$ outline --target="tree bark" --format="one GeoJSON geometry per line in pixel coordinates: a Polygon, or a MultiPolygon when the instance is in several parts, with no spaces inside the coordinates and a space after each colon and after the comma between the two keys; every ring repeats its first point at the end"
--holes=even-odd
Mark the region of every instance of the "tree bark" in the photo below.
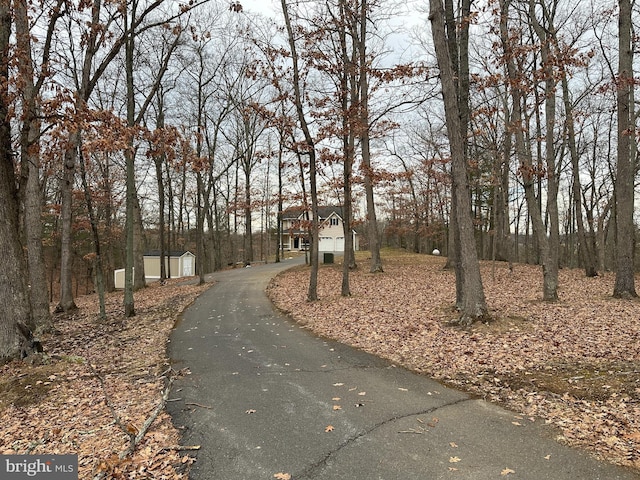
{"type": "Polygon", "coordinates": [[[618,77],[616,81],[617,93],[617,164],[615,184],[616,208],[616,275],[613,296],[619,298],[636,297],[634,264],[635,230],[633,221],[634,203],[635,150],[632,154],[632,146],[631,137],[635,131],[631,100],[632,96],[633,74],[633,55],[631,39],[631,9],[630,0],[619,0],[618,24],[619,28],[619,54],[618,77]]]}
{"type": "Polygon", "coordinates": [[[16,183],[13,164],[9,113],[9,81],[8,54],[12,20],[9,0],[0,0],[0,255],[4,263],[0,271],[0,304],[4,310],[0,318],[0,363],[23,356],[33,351],[33,344],[30,340],[29,325],[33,325],[26,283],[24,280],[25,264],[18,231],[19,225],[16,183]]]}
{"type": "Polygon", "coordinates": [[[471,216],[471,207],[467,179],[467,168],[465,160],[465,153],[457,91],[454,79],[454,74],[445,35],[444,14],[441,0],[430,0],[430,13],[429,18],[432,25],[432,33],[441,79],[447,129],[452,157],[452,178],[456,201],[455,206],[460,242],[460,275],[462,282],[462,299],[460,324],[470,324],[477,320],[487,319],[488,314],[475,243],[473,222],[471,216]]]}
{"type": "MultiPolygon", "coordinates": [[[[559,229],[559,216],[557,199],[559,190],[555,158],[554,133],[556,110],[556,84],[551,55],[550,47],[552,40],[548,32],[553,30],[552,17],[543,3],[542,7],[549,25],[541,26],[537,19],[534,0],[529,0],[531,22],[540,42],[542,69],[544,74],[545,96],[545,158],[547,181],[547,214],[549,222],[549,237],[546,246],[542,241],[542,237],[546,237],[546,229],[540,228],[543,224],[534,219],[534,230],[538,224],[539,231],[535,233],[541,249],[541,257],[546,265],[544,272],[544,300],[549,301],[557,300],[560,240],[559,229]]],[[[537,196],[541,203],[542,192],[540,188],[537,196]]],[[[539,212],[535,212],[536,217],[539,212]]]]}
{"type": "Polygon", "coordinates": [[[135,292],[146,287],[146,275],[144,265],[144,254],[146,250],[146,242],[142,217],[142,212],[139,198],[137,194],[137,189],[134,182],[133,214],[134,254],[134,283],[133,287],[135,292]]]}
{"type": "Polygon", "coordinates": [[[63,174],[60,188],[61,192],[60,235],[61,248],[60,263],[60,297],[56,308],[56,312],[66,312],[77,309],[74,299],[72,287],[73,272],[72,271],[72,254],[71,247],[72,225],[73,191],[75,176],[75,170],[77,159],[77,146],[79,143],[80,132],[74,132],[69,139],[70,146],[65,152],[63,158],[63,174]]]}
{"type": "Polygon", "coordinates": [[[96,286],[99,299],[99,317],[102,321],[106,320],[105,288],[103,275],[104,273],[102,255],[101,243],[99,235],[98,223],[95,212],[86,174],[85,161],[81,156],[79,163],[86,205],[91,227],[95,254],[95,258],[94,262],[96,286]]]}
{"type": "MultiPolygon", "coordinates": [[[[494,204],[493,206],[495,219],[493,240],[494,244],[493,250],[495,254],[494,260],[513,262],[513,252],[510,228],[509,209],[509,187],[510,161],[512,150],[511,134],[505,135],[504,148],[502,154],[497,154],[495,159],[496,163],[494,170],[495,186],[494,204]]],[[[510,129],[510,114],[506,99],[504,99],[505,132],[510,129]]]]}
{"type": "MultiPolygon", "coordinates": [[[[17,55],[19,59],[18,68],[22,82],[22,99],[23,103],[22,124],[20,139],[20,150],[22,176],[26,175],[25,191],[22,196],[24,208],[24,223],[26,240],[29,281],[30,287],[29,292],[34,324],[30,326],[37,335],[42,332],[50,331],[53,327],[49,304],[47,281],[42,244],[42,222],[41,218],[43,199],[40,180],[40,133],[41,123],[39,119],[37,98],[41,83],[34,83],[34,74],[27,6],[25,0],[16,0],[14,4],[17,55]]],[[[47,58],[48,52],[46,47],[42,58],[47,58]]],[[[55,14],[50,23],[54,24],[57,18],[55,14]]]]}
{"type": "Polygon", "coordinates": [[[367,35],[367,18],[368,4],[367,0],[361,0],[359,20],[360,31],[357,40],[359,63],[359,87],[360,99],[359,118],[360,138],[365,190],[368,226],[368,238],[371,257],[370,266],[370,273],[384,272],[380,253],[380,241],[374,197],[374,173],[371,161],[370,138],[369,99],[369,79],[368,70],[369,66],[366,47],[367,35]]]}
{"type": "Polygon", "coordinates": [[[281,0],[281,4],[287,31],[293,71],[293,87],[295,100],[295,104],[299,125],[304,135],[306,149],[305,153],[309,156],[309,172],[312,218],[310,232],[310,258],[311,268],[308,292],[307,297],[307,301],[316,301],[318,298],[317,288],[318,284],[318,272],[319,268],[318,249],[319,240],[318,236],[319,228],[316,168],[316,153],[315,144],[309,128],[303,108],[301,86],[299,61],[292,27],[286,0],[281,0]]]}
{"type": "MultiPolygon", "coordinates": [[[[135,240],[134,213],[136,192],[135,181],[135,154],[133,140],[133,132],[129,131],[126,149],[124,153],[125,161],[125,180],[126,184],[125,197],[125,274],[124,297],[123,303],[126,317],[132,317],[136,315],[133,294],[135,288],[134,283],[135,240]]],[[[129,14],[132,26],[136,15],[136,0],[131,5],[132,12],[125,12],[125,29],[128,33],[125,43],[125,68],[126,90],[127,125],[130,128],[134,126],[135,118],[135,108],[133,66],[134,42],[135,38],[133,29],[129,24],[129,14]]]]}
{"type": "Polygon", "coordinates": [[[573,106],[569,97],[569,89],[566,72],[563,72],[562,82],[563,98],[566,120],[567,138],[572,167],[572,187],[575,216],[579,246],[578,246],[580,258],[587,277],[594,277],[598,275],[597,266],[597,256],[594,248],[593,242],[588,239],[585,229],[583,217],[582,202],[582,190],[580,177],[579,158],[576,145],[575,130],[573,112],[573,106]]]}
{"type": "Polygon", "coordinates": [[[358,91],[355,68],[355,60],[357,53],[353,47],[349,53],[347,38],[347,4],[345,0],[339,1],[340,15],[339,39],[340,43],[343,70],[340,76],[340,91],[342,122],[343,174],[343,205],[342,212],[344,239],[344,254],[342,270],[341,296],[351,296],[350,283],[350,273],[352,262],[353,243],[352,228],[352,172],[354,160],[355,144],[355,135],[350,106],[357,103],[358,91]]]}
{"type": "MultiPolygon", "coordinates": [[[[520,165],[520,172],[523,178],[524,190],[529,214],[533,227],[535,238],[538,245],[543,272],[543,300],[548,301],[557,301],[558,275],[557,255],[555,258],[551,255],[549,242],[535,190],[535,180],[540,174],[539,169],[533,166],[532,158],[526,147],[523,129],[524,124],[521,105],[522,99],[522,93],[518,86],[518,75],[513,57],[508,31],[507,19],[510,0],[501,0],[501,13],[500,28],[502,44],[504,50],[513,106],[512,122],[510,130],[514,131],[515,139],[516,156],[520,165]]],[[[557,195],[550,186],[549,195],[557,195]]],[[[556,172],[549,172],[549,175],[554,176],[556,172]]]]}

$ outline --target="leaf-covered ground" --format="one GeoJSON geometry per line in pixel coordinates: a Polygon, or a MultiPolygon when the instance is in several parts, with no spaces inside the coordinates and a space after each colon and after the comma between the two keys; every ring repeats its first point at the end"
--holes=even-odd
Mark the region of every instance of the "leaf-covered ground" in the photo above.
{"type": "Polygon", "coordinates": [[[318,334],[350,344],[519,412],[532,421],[545,421],[558,427],[558,441],[585,448],[599,458],[640,470],[640,301],[612,299],[614,276],[611,272],[596,278],[586,278],[582,270],[564,269],[560,272],[559,302],[551,304],[542,302],[542,275],[539,267],[517,264],[511,272],[505,264],[482,263],[483,283],[493,322],[465,328],[453,326],[455,287],[453,272],[443,270],[445,258],[388,252],[383,258],[385,273],[369,275],[367,259],[359,258],[359,268],[351,274],[351,298],[340,297],[341,265],[321,266],[319,277],[319,302],[307,303],[306,296],[309,273],[306,268],[288,271],[278,276],[269,287],[269,295],[278,307],[318,334]]]}
{"type": "Polygon", "coordinates": [[[166,358],[166,344],[168,336],[180,314],[205,287],[178,285],[178,280],[172,280],[166,285],[155,284],[135,294],[136,317],[125,319],[122,304],[122,293],[107,295],[107,321],[97,321],[98,301],[95,295],[75,299],[79,309],[74,313],[54,317],[56,332],[42,338],[46,355],[30,363],[14,362],[0,367],[0,454],[79,454],[79,479],[106,478],[121,479],[128,478],[180,479],[191,460],[181,449],[179,437],[167,413],[158,409],[169,378],[174,374],[166,358]],[[159,414],[136,446],[133,454],[120,458],[131,445],[131,439],[144,429],[144,422],[153,419],[154,414],[159,414]]]}

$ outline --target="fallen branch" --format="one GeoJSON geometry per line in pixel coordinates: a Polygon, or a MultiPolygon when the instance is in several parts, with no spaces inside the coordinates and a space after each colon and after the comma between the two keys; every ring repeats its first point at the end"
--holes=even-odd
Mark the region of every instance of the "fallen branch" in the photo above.
{"type": "Polygon", "coordinates": [[[146,420],[139,431],[132,439],[127,449],[120,453],[119,458],[123,459],[132,454],[137,446],[142,440],[150,427],[164,409],[174,381],[174,376],[171,375],[163,392],[160,403],[156,407],[150,416],[146,420]]]}
{"type": "MultiPolygon", "coordinates": [[[[176,375],[168,375],[167,383],[163,391],[160,401],[151,414],[145,421],[140,429],[130,424],[125,426],[122,422],[114,407],[111,404],[106,388],[104,380],[91,364],[87,362],[94,374],[99,380],[102,386],[105,396],[105,401],[113,416],[115,423],[129,438],[129,446],[118,455],[118,459],[121,461],[132,455],[138,445],[143,439],[150,427],[164,409],[170,393],[176,375]]],[[[103,469],[94,476],[92,480],[103,480],[107,475],[108,471],[103,469]]],[[[160,378],[165,377],[167,373],[170,373],[173,369],[169,368],[162,374],[160,378]]]]}

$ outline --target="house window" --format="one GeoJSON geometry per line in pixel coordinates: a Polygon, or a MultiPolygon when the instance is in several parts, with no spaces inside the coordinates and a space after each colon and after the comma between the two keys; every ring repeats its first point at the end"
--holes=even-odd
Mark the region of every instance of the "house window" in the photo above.
{"type": "Polygon", "coordinates": [[[330,220],[330,225],[333,226],[338,226],[339,224],[339,219],[335,217],[332,217],[330,220]]]}

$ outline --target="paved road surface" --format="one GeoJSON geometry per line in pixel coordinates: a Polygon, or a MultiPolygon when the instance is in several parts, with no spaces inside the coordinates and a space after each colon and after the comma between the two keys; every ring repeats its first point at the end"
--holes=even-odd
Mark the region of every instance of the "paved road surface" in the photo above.
{"type": "Polygon", "coordinates": [[[211,276],[218,282],[189,308],[171,336],[169,353],[177,368],[188,368],[192,373],[176,383],[168,408],[177,426],[183,429],[183,445],[202,445],[189,477],[193,480],[233,480],[274,479],[277,473],[289,473],[293,479],[358,480],[470,479],[592,480],[640,479],[630,471],[595,461],[583,453],[562,446],[553,440],[556,433],[538,421],[534,422],[410,372],[375,357],[340,344],[315,337],[275,311],[263,292],[272,275],[298,261],[290,259],[282,263],[223,272],[211,276]]]}

